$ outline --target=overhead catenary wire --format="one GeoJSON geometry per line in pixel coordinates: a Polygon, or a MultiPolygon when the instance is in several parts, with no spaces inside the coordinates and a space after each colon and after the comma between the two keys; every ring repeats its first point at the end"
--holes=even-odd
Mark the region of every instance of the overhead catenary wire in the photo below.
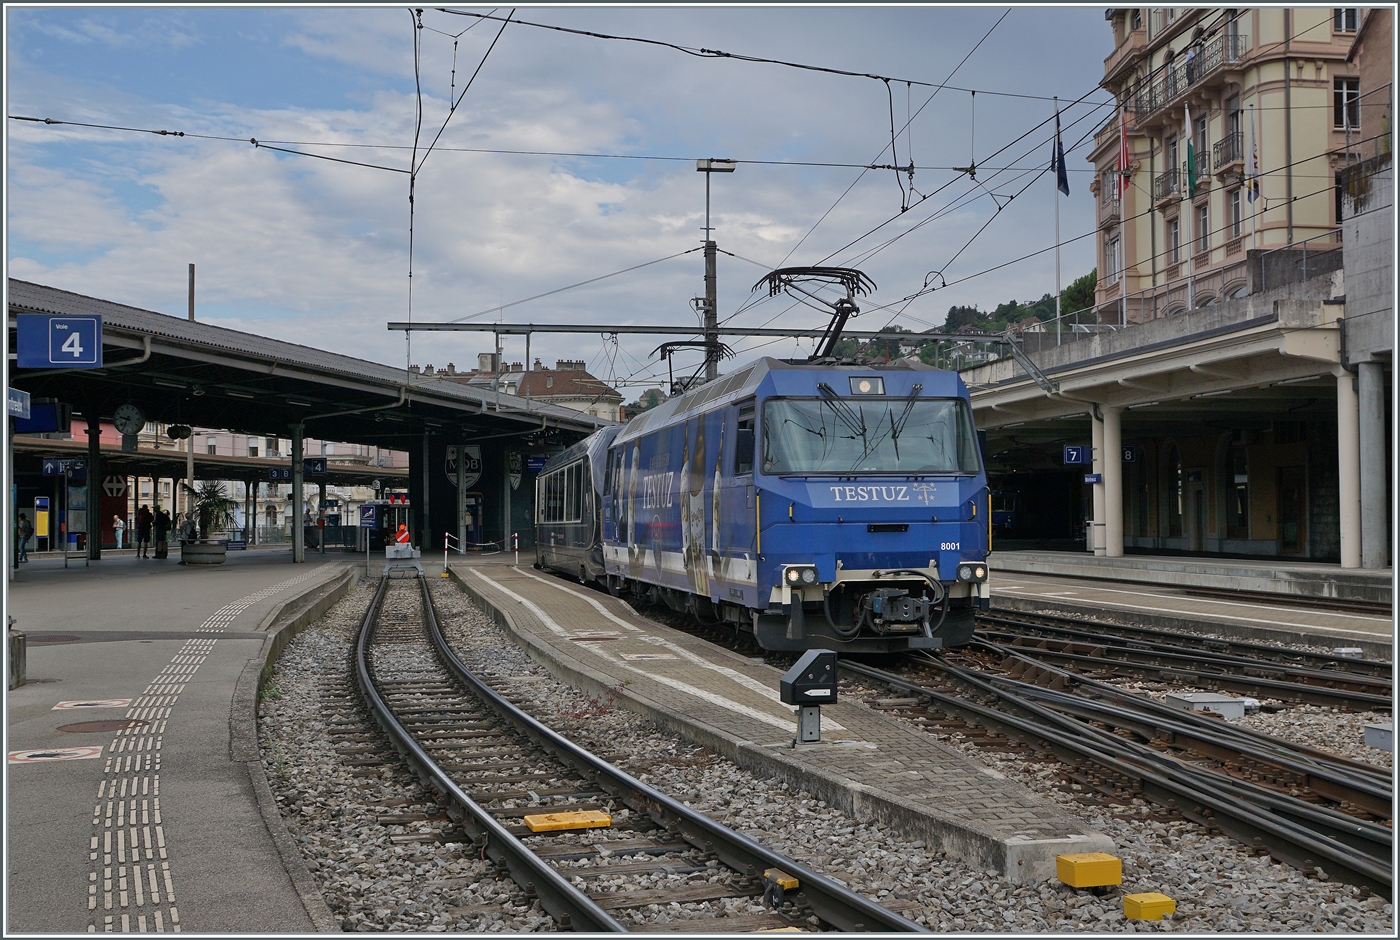
{"type": "MultiPolygon", "coordinates": [[[[609,34],[517,19],[515,23],[519,25],[605,40],[627,42],[664,47],[693,57],[711,59],[724,59],[759,64],[767,64],[802,70],[848,77],[863,78],[882,82],[889,81],[901,82],[922,87],[968,92],[975,89],[950,85],[946,82],[938,83],[811,64],[682,45],[663,40],[609,34]]],[[[1050,96],[976,89],[983,94],[1012,98],[1051,101],[1050,96]]],[[[499,20],[496,16],[442,8],[434,8],[445,14],[499,20]]]]}

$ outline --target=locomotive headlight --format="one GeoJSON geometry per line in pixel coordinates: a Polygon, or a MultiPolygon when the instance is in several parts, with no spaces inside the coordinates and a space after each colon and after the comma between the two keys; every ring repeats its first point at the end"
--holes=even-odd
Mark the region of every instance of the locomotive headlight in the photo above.
{"type": "Polygon", "coordinates": [[[801,573],[799,569],[795,568],[789,568],[786,574],[788,582],[792,584],[797,584],[801,578],[801,573]]]}
{"type": "Polygon", "coordinates": [[[959,581],[969,581],[980,582],[986,580],[987,574],[987,569],[985,565],[972,563],[960,564],[957,570],[957,576],[959,581]]]}
{"type": "Polygon", "coordinates": [[[802,570],[801,575],[803,583],[808,585],[816,583],[817,579],[817,573],[815,569],[807,568],[802,570]]]}
{"type": "Polygon", "coordinates": [[[958,579],[965,581],[972,580],[973,575],[971,565],[961,565],[958,570],[958,579]]]}
{"type": "Polygon", "coordinates": [[[812,585],[818,582],[818,572],[814,566],[790,566],[785,570],[784,577],[789,586],[812,585]]]}

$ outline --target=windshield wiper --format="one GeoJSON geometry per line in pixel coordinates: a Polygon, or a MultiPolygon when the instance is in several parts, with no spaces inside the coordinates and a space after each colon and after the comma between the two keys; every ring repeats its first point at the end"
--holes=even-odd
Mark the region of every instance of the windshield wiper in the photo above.
{"type": "Polygon", "coordinates": [[[828,383],[819,383],[817,387],[829,399],[827,403],[838,418],[848,429],[861,438],[863,442],[867,440],[867,429],[864,423],[863,413],[858,417],[850,406],[838,396],[828,383]]]}

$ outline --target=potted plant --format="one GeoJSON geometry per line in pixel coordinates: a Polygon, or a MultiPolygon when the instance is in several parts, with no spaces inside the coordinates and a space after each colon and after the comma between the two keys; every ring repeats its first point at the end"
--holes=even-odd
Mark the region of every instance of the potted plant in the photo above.
{"type": "Polygon", "coordinates": [[[223,483],[218,481],[203,481],[195,487],[182,484],[192,502],[191,512],[197,528],[195,539],[181,537],[181,564],[218,565],[226,560],[226,540],[212,538],[213,532],[225,530],[233,521],[238,503],[227,495],[223,483]]]}

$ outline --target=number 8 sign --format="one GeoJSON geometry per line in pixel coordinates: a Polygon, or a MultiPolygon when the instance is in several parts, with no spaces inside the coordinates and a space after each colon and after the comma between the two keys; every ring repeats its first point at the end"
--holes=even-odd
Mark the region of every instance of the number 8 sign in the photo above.
{"type": "Polygon", "coordinates": [[[27,314],[16,317],[16,368],[99,368],[103,366],[101,317],[95,315],[73,316],[38,315],[27,314]]]}

